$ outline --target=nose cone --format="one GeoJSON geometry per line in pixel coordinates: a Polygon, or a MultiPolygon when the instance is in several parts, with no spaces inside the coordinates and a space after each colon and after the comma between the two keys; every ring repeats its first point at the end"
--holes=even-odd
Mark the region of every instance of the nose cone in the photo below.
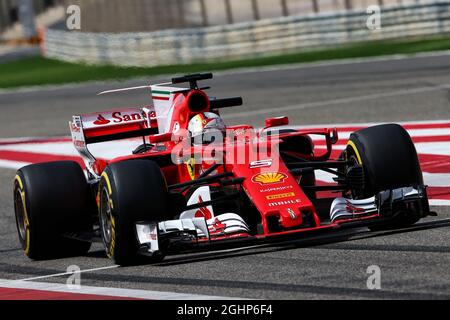
{"type": "Polygon", "coordinates": [[[261,168],[251,168],[247,165],[239,165],[235,166],[234,170],[237,176],[244,176],[249,177],[244,181],[243,186],[247,194],[260,213],[262,218],[262,223],[265,233],[271,233],[270,225],[277,224],[273,230],[281,231],[299,227],[303,225],[302,212],[308,210],[313,212],[314,208],[311,202],[301,189],[295,177],[292,176],[284,164],[281,162],[276,166],[272,166],[261,168]]]}

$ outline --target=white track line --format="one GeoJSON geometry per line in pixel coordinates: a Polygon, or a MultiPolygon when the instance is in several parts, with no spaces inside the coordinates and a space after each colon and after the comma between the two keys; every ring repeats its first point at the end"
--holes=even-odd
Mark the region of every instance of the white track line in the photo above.
{"type": "MultiPolygon", "coordinates": [[[[104,287],[82,286],[76,289],[70,289],[66,284],[47,283],[20,281],[0,280],[0,288],[34,290],[38,290],[50,292],[56,292],[74,294],[81,294],[103,296],[125,298],[143,299],[150,300],[239,300],[243,299],[241,298],[216,296],[202,295],[185,293],[181,293],[158,291],[142,290],[104,287]]],[[[20,295],[17,296],[20,300],[20,295]]]]}
{"type": "Polygon", "coordinates": [[[450,200],[444,200],[434,199],[430,199],[429,202],[430,206],[450,206],[450,200]]]}
{"type": "MultiPolygon", "coordinates": [[[[42,276],[34,277],[25,279],[17,280],[20,281],[32,281],[37,280],[63,276],[91,272],[103,270],[105,270],[117,268],[119,267],[118,265],[114,265],[112,266],[102,267],[98,268],[82,270],[74,272],[69,272],[54,274],[42,276]]],[[[0,284],[1,286],[1,282],[0,284]]]]}
{"type": "Polygon", "coordinates": [[[13,161],[5,160],[1,160],[0,158],[0,168],[10,169],[17,170],[26,166],[30,164],[31,163],[13,161]]]}
{"type": "MultiPolygon", "coordinates": [[[[98,268],[88,269],[72,272],[67,272],[47,275],[29,278],[17,280],[18,281],[23,281],[23,282],[39,280],[58,277],[66,276],[70,275],[77,274],[92,272],[104,270],[115,269],[121,267],[118,265],[111,265],[113,266],[100,267],[98,268]]],[[[258,244],[260,245],[254,245],[236,248],[227,249],[223,250],[211,251],[207,252],[210,254],[219,253],[224,254],[237,252],[256,248],[258,248],[262,245],[258,244]]],[[[0,280],[0,282],[0,287],[2,284],[0,280]]]]}
{"type": "Polygon", "coordinates": [[[349,58],[311,62],[306,62],[272,65],[270,66],[241,68],[215,72],[214,75],[220,76],[248,74],[255,73],[260,73],[278,71],[286,71],[298,69],[306,69],[311,68],[339,66],[342,65],[370,63],[394,61],[409,59],[414,59],[438,57],[446,56],[450,55],[450,50],[441,50],[441,51],[417,53],[415,54],[395,54],[376,57],[354,58],[349,58]]]}
{"type": "Polygon", "coordinates": [[[414,94],[444,90],[450,89],[450,84],[444,84],[446,85],[421,87],[413,89],[400,90],[389,92],[384,92],[360,96],[343,98],[330,100],[313,102],[301,104],[284,106],[273,109],[260,109],[252,111],[243,112],[226,114],[221,117],[225,119],[241,118],[252,116],[256,116],[264,114],[277,113],[288,111],[290,111],[335,105],[346,104],[354,102],[359,102],[378,99],[414,94]]]}

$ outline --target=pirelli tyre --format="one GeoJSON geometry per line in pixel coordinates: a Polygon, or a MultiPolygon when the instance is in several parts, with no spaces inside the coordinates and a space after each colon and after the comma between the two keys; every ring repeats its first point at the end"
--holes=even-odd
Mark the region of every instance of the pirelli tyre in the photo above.
{"type": "MultiPolygon", "coordinates": [[[[398,124],[385,124],[364,129],[351,134],[344,156],[346,159],[358,164],[362,165],[364,173],[364,187],[359,190],[353,190],[353,197],[361,199],[371,197],[382,191],[405,187],[423,185],[423,177],[416,150],[411,138],[406,130],[398,124]]],[[[401,219],[387,226],[380,227],[384,229],[402,227],[413,224],[418,221],[421,217],[417,212],[407,212],[401,219]]]]}
{"type": "Polygon", "coordinates": [[[40,260],[82,255],[89,251],[91,243],[66,237],[70,234],[92,230],[91,217],[91,208],[95,208],[89,200],[89,189],[82,168],[75,162],[54,162],[27,166],[19,170],[14,180],[14,204],[16,223],[20,242],[25,253],[30,259],[40,260]]]}
{"type": "Polygon", "coordinates": [[[163,257],[162,255],[151,258],[145,258],[138,255],[139,246],[136,235],[135,226],[137,222],[146,221],[159,221],[168,220],[168,193],[165,178],[160,168],[155,162],[148,160],[130,160],[109,165],[102,175],[99,187],[99,217],[101,233],[108,257],[120,265],[129,265],[160,261],[163,257]]]}

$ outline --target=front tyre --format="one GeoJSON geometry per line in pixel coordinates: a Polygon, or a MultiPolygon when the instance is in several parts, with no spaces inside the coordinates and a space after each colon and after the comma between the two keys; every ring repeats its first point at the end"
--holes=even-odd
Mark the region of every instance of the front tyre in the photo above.
{"type": "MultiPolygon", "coordinates": [[[[148,261],[138,255],[139,245],[137,239],[135,228],[137,222],[146,221],[159,221],[168,220],[168,192],[166,182],[162,171],[155,162],[148,160],[133,160],[110,164],[102,174],[99,186],[99,220],[101,233],[108,257],[120,265],[128,265],[137,264],[148,261]]],[[[156,262],[164,257],[154,257],[150,262],[156,262]]]]}
{"type": "MultiPolygon", "coordinates": [[[[362,199],[371,197],[383,191],[412,186],[416,187],[423,186],[423,177],[415,147],[409,135],[405,129],[399,125],[395,124],[387,124],[368,128],[356,132],[352,134],[343,157],[355,164],[362,165],[364,173],[364,186],[358,190],[353,190],[353,197],[357,199],[362,199]]],[[[407,210],[401,213],[401,217],[393,223],[379,227],[375,227],[372,229],[384,229],[405,227],[414,224],[424,216],[422,210],[407,210]]]]}

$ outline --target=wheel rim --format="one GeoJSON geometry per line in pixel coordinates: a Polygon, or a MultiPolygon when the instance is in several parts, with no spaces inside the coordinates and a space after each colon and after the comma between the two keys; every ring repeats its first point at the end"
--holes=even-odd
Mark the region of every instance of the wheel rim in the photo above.
{"type": "MultiPolygon", "coordinates": [[[[346,160],[351,162],[353,166],[354,165],[361,165],[362,167],[362,163],[358,160],[358,156],[355,153],[354,149],[352,148],[347,148],[346,155],[346,160]]],[[[362,199],[366,198],[364,195],[364,191],[362,190],[351,190],[352,198],[357,200],[358,199],[362,199]]]]}
{"type": "Polygon", "coordinates": [[[20,189],[17,189],[15,193],[15,198],[14,203],[15,211],[16,223],[20,239],[22,243],[24,243],[26,239],[27,233],[26,216],[25,207],[23,202],[22,195],[20,189]]]}
{"type": "Polygon", "coordinates": [[[100,220],[102,235],[104,241],[107,248],[108,248],[111,242],[113,230],[112,229],[112,212],[109,192],[108,192],[107,188],[104,188],[101,193],[100,206],[100,220]]]}

